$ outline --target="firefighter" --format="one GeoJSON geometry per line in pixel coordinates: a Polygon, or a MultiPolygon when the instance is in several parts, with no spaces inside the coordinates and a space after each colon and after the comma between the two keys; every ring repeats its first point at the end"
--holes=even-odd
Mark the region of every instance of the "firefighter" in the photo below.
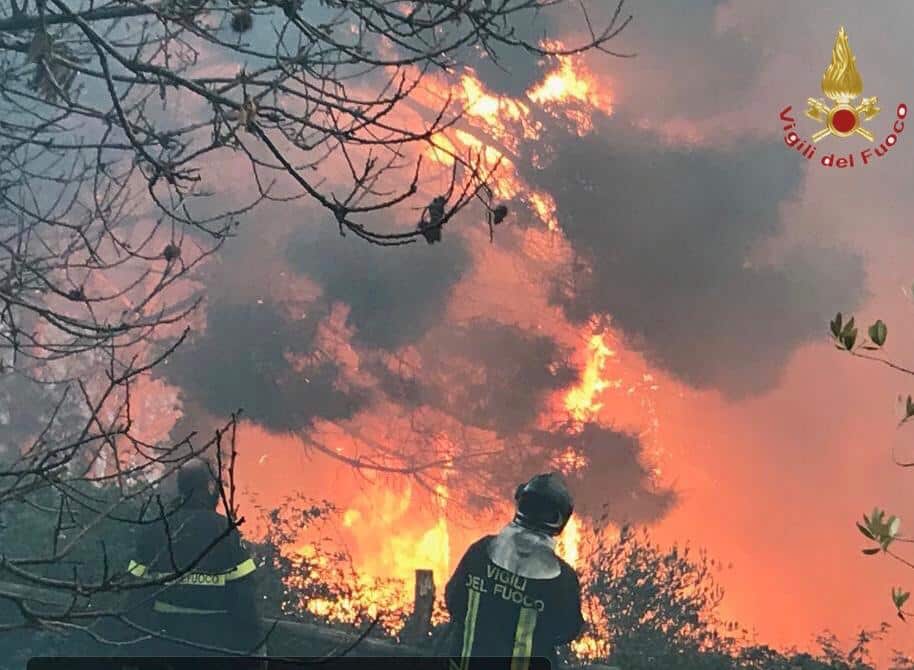
{"type": "Polygon", "coordinates": [[[485,537],[468,548],[446,588],[446,603],[452,622],[450,656],[459,657],[461,670],[467,670],[471,657],[512,658],[511,670],[527,670],[531,657],[546,657],[555,668],[557,662],[556,647],[570,643],[581,633],[583,626],[579,580],[574,570],[555,553],[555,543],[573,513],[573,501],[561,475],[550,473],[536,476],[518,487],[515,494],[516,510],[513,520],[498,535],[485,537]]]}
{"type": "Polygon", "coordinates": [[[255,564],[238,532],[217,509],[221,495],[217,479],[206,462],[196,459],[179,468],[177,480],[178,500],[175,509],[144,528],[138,540],[135,559],[130,562],[128,570],[135,578],[154,582],[146,588],[132,590],[127,618],[154,635],[148,641],[126,650],[131,656],[216,656],[234,654],[254,655],[262,653],[263,634],[254,577],[255,564]]]}

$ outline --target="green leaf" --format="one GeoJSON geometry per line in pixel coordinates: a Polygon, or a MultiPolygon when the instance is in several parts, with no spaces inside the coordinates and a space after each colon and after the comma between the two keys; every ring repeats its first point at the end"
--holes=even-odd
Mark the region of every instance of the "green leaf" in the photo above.
{"type": "Polygon", "coordinates": [[[874,555],[880,552],[882,550],[879,548],[868,548],[862,550],[862,553],[866,555],[874,555]]]}
{"type": "Polygon", "coordinates": [[[870,531],[868,528],[858,522],[856,525],[857,527],[864,536],[871,540],[876,540],[875,536],[870,531]]]}
{"type": "Polygon", "coordinates": [[[909,418],[914,416],[914,399],[909,395],[906,402],[906,417],[909,418]]]}
{"type": "Polygon", "coordinates": [[[892,537],[897,536],[900,528],[900,518],[894,516],[889,519],[888,524],[888,534],[892,537]]]}
{"type": "Polygon", "coordinates": [[[880,347],[884,345],[887,337],[887,325],[881,320],[877,320],[869,329],[869,337],[873,343],[880,347]]]}
{"type": "Polygon", "coordinates": [[[841,337],[842,344],[843,344],[846,350],[851,351],[856,343],[857,333],[857,329],[852,329],[849,331],[845,330],[841,337]]]}
{"type": "Polygon", "coordinates": [[[842,332],[842,336],[847,336],[850,332],[855,330],[855,318],[851,316],[851,318],[844,326],[842,332]]]}
{"type": "Polygon", "coordinates": [[[830,323],[830,328],[832,333],[835,338],[839,338],[841,334],[842,330],[842,322],[843,318],[841,313],[839,312],[834,319],[830,323]]]}

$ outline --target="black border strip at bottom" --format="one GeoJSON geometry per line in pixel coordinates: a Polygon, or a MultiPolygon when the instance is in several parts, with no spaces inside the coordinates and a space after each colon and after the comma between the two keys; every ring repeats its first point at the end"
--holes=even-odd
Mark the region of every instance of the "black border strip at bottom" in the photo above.
{"type": "MultiPolygon", "coordinates": [[[[89,657],[58,657],[54,658],[33,658],[28,663],[27,670],[255,670],[370,670],[461,670],[461,659],[402,657],[282,658],[248,657],[199,657],[193,658],[177,657],[115,658],[89,657]]],[[[525,667],[529,670],[551,670],[550,660],[543,658],[521,659],[501,658],[473,658],[468,665],[468,670],[507,670],[513,667],[525,667]]]]}

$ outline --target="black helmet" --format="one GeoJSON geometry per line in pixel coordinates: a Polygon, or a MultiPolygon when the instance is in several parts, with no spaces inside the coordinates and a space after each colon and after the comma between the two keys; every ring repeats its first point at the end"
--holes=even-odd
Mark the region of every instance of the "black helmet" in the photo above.
{"type": "Polygon", "coordinates": [[[208,464],[203,459],[195,458],[183,464],[177,474],[177,486],[179,495],[183,498],[185,504],[191,507],[198,507],[215,508],[219,499],[219,490],[218,483],[208,464]]]}
{"type": "Polygon", "coordinates": [[[559,536],[573,513],[574,507],[573,499],[561,474],[553,472],[537,475],[517,488],[515,495],[516,507],[514,522],[526,528],[553,536],[559,536]]]}

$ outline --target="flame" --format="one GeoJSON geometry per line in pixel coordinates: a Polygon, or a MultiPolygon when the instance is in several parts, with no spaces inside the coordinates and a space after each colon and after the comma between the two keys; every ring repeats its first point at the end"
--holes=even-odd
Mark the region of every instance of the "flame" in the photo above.
{"type": "MultiPolygon", "coordinates": [[[[598,110],[607,115],[612,114],[612,103],[610,98],[600,90],[599,81],[585,68],[579,56],[558,56],[557,60],[559,64],[557,69],[547,75],[544,81],[527,92],[527,97],[533,102],[539,104],[549,111],[561,103],[565,107],[557,112],[573,122],[578,136],[586,135],[593,131],[592,109],[598,110]]],[[[553,47],[560,48],[561,44],[553,43],[553,47]]]]}
{"type": "Polygon", "coordinates": [[[603,407],[602,403],[598,401],[599,395],[613,383],[602,376],[607,360],[615,356],[615,352],[607,347],[604,341],[604,333],[596,333],[591,335],[588,342],[589,356],[580,384],[570,390],[565,397],[565,407],[573,420],[580,424],[594,419],[603,407]]]}
{"type": "Polygon", "coordinates": [[[829,98],[839,103],[846,103],[862,94],[863,88],[862,78],[856,68],[855,58],[849,44],[846,29],[842,26],[838,31],[833,49],[831,62],[823,75],[822,84],[822,91],[829,98]]]}
{"type": "MultiPolygon", "coordinates": [[[[486,522],[476,519],[477,528],[458,528],[448,522],[450,492],[445,471],[436,478],[443,482],[428,490],[410,482],[395,491],[374,477],[355,494],[347,484],[335,485],[340,505],[339,531],[352,551],[352,571],[338,574],[332,564],[318,559],[319,540],[302,540],[283,550],[289,555],[307,558],[315,568],[307,578],[321,584],[337,582],[342,586],[333,596],[313,598],[302,605],[313,615],[344,623],[386,612],[402,615],[411,609],[416,569],[431,569],[440,598],[450,573],[451,548],[459,552],[486,530],[486,522]]],[[[494,93],[470,70],[452,85],[427,76],[412,101],[425,110],[439,110],[443,102],[453,100],[464,112],[459,122],[432,137],[424,156],[440,166],[454,167],[457,157],[479,160],[496,199],[521,203],[542,227],[529,232],[553,240],[562,236],[556,201],[550,193],[530,187],[517,167],[521,159],[539,165],[549,150],[542,141],[547,121],[559,121],[581,136],[592,131],[594,113],[612,114],[612,102],[606,90],[578,56],[555,57],[544,77],[521,96],[511,97],[494,93]],[[537,157],[522,157],[522,143],[537,142],[537,157]]],[[[596,418],[602,407],[601,394],[616,382],[603,378],[607,361],[616,354],[607,346],[604,333],[588,325],[583,343],[578,341],[584,372],[581,379],[549,412],[560,411],[577,426],[596,418]]],[[[586,518],[572,517],[558,544],[557,551],[572,566],[583,568],[583,542],[595,532],[586,518]]],[[[344,313],[326,327],[328,343],[322,349],[344,357],[349,376],[362,374],[357,350],[330,346],[333,340],[347,340],[344,313]]],[[[319,436],[310,436],[329,450],[350,455],[359,452],[358,440],[349,439],[344,430],[321,424],[319,436]]],[[[585,455],[570,448],[554,460],[553,466],[570,475],[589,467],[585,455]]],[[[579,641],[580,650],[599,650],[599,640],[579,641]]],[[[560,247],[550,243],[542,252],[552,257],[560,247]]],[[[396,621],[382,622],[389,630],[396,631],[396,621]]],[[[469,179],[469,175],[457,170],[458,179],[469,179]]],[[[442,619],[440,607],[434,620],[442,619]]],[[[547,46],[562,48],[557,42],[547,46]]]]}
{"type": "MultiPolygon", "coordinates": [[[[353,505],[341,514],[341,525],[350,535],[370,537],[376,541],[369,555],[361,557],[350,569],[331,560],[333,554],[318,546],[328,538],[282,549],[282,553],[294,561],[306,561],[312,568],[309,573],[289,580],[286,585],[304,590],[311,586],[321,584],[330,587],[333,596],[303,599],[301,606],[312,615],[331,621],[350,624],[381,615],[381,625],[390,633],[396,633],[410,611],[413,597],[411,588],[417,569],[431,569],[439,591],[449,576],[450,534],[446,515],[449,492],[446,485],[440,484],[433,489],[438,518],[431,526],[409,525],[410,512],[416,504],[415,495],[410,487],[401,492],[383,489],[366,497],[361,508],[353,505]],[[385,536],[378,528],[396,527],[404,522],[406,526],[402,531],[385,536]]],[[[443,612],[440,606],[434,613],[433,623],[443,621],[443,612]]]]}
{"type": "Polygon", "coordinates": [[[571,447],[568,447],[565,452],[554,458],[552,463],[553,467],[561,471],[565,476],[585,469],[589,463],[588,458],[571,447]]]}
{"type": "MultiPolygon", "coordinates": [[[[593,114],[597,111],[609,115],[613,112],[610,96],[601,90],[600,84],[578,56],[560,56],[555,59],[557,65],[525,93],[524,100],[501,96],[488,91],[472,70],[463,75],[457,85],[448,89],[433,79],[418,96],[417,100],[434,110],[446,99],[455,99],[463,111],[464,126],[437,133],[425,155],[440,165],[453,166],[456,156],[474,155],[482,158],[493,183],[493,196],[507,201],[520,199],[550,231],[560,231],[555,200],[549,193],[532,188],[522,180],[515,165],[521,141],[540,141],[544,126],[538,115],[545,113],[553,118],[568,121],[580,137],[593,131],[593,114]]],[[[560,42],[551,42],[543,45],[556,49],[563,48],[560,42]]]]}
{"type": "Polygon", "coordinates": [[[534,191],[529,196],[529,203],[536,213],[540,220],[544,222],[550,231],[558,231],[559,225],[557,215],[557,207],[553,197],[547,193],[534,191]]]}
{"type": "Polygon", "coordinates": [[[556,545],[557,552],[572,568],[579,568],[578,564],[580,551],[581,533],[581,520],[577,517],[573,516],[568,522],[563,532],[556,545]]]}

